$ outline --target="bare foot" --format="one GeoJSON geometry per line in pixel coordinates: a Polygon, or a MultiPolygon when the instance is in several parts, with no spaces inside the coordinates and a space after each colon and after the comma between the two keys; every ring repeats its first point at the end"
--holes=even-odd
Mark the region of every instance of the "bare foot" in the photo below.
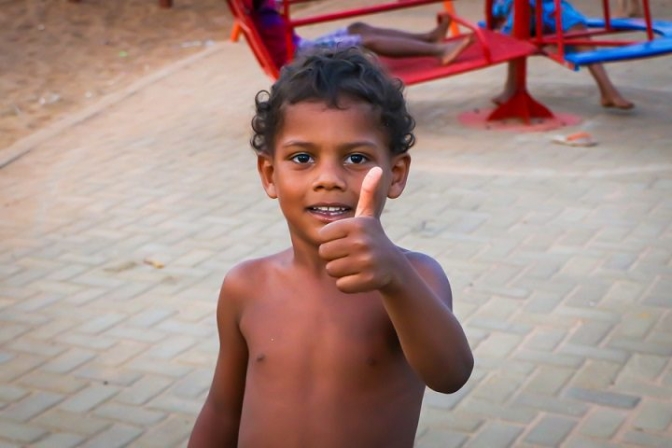
{"type": "Polygon", "coordinates": [[[437,43],[442,42],[445,38],[452,22],[452,19],[447,14],[443,13],[438,13],[437,18],[438,24],[436,28],[429,33],[428,38],[429,42],[437,43]]]}
{"type": "Polygon", "coordinates": [[[501,105],[507,102],[514,94],[514,92],[512,91],[505,90],[505,91],[495,97],[494,96],[491,100],[492,102],[497,105],[501,105]]]}
{"type": "Polygon", "coordinates": [[[627,110],[631,109],[635,107],[634,103],[630,102],[619,96],[613,97],[603,97],[601,100],[601,105],[606,108],[615,108],[623,110],[627,110]]]}
{"type": "Polygon", "coordinates": [[[470,45],[472,45],[475,39],[473,34],[470,34],[459,42],[455,43],[446,44],[444,51],[440,59],[442,65],[446,65],[449,64],[459,57],[470,45]]]}

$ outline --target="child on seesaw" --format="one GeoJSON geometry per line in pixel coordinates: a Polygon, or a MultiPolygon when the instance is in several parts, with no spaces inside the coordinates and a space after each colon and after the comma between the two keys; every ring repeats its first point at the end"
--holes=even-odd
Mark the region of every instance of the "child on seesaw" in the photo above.
{"type": "Polygon", "coordinates": [[[292,247],[277,254],[239,264],[228,273],[221,288],[217,312],[220,348],[212,385],[189,441],[189,447],[365,447],[413,447],[425,386],[446,394],[459,390],[470,377],[474,360],[463,329],[453,313],[450,283],[440,265],[432,257],[396,246],[387,236],[379,219],[387,198],[395,199],[404,191],[410,167],[409,149],[414,143],[414,119],[408,114],[400,83],[389,79],[371,57],[356,49],[321,51],[286,66],[269,92],[257,94],[252,144],[257,154],[257,166],[263,188],[270,198],[277,199],[288,226],[292,247]]]}
{"type": "MultiPolygon", "coordinates": [[[[602,106],[607,108],[630,109],[634,107],[633,103],[625,99],[611,81],[603,65],[598,62],[587,66],[597,85],[600,92],[602,106]]],[[[562,18],[563,33],[586,30],[586,18],[566,0],[562,0],[560,13],[562,18]]],[[[493,6],[493,15],[500,25],[502,32],[510,34],[513,26],[513,6],[514,0],[495,0],[493,6]]],[[[542,0],[543,33],[556,33],[555,8],[555,0],[542,0]]],[[[509,62],[507,79],[505,83],[504,92],[492,100],[498,104],[504,104],[515,92],[516,67],[509,62]]],[[[530,18],[534,27],[536,14],[535,10],[536,0],[529,0],[530,8],[530,18]]],[[[575,51],[589,51],[594,50],[592,46],[574,46],[575,51]]]]}
{"type": "MultiPolygon", "coordinates": [[[[301,37],[294,33],[293,40],[296,55],[304,54],[318,48],[332,48],[362,47],[381,56],[394,58],[430,56],[438,58],[441,65],[447,65],[459,57],[474,41],[473,35],[469,35],[456,42],[443,42],[452,21],[447,14],[439,14],[437,26],[426,32],[415,33],[394,29],[377,27],[361,22],[356,22],[313,39],[301,37]]],[[[252,0],[251,16],[262,39],[269,50],[276,65],[280,67],[292,59],[287,53],[286,35],[287,29],[286,21],[279,11],[275,0],[252,0]]]]}

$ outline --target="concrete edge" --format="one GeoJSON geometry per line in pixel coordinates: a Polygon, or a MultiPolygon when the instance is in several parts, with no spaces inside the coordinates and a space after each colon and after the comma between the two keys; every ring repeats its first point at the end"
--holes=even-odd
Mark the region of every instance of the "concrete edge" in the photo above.
{"type": "Polygon", "coordinates": [[[226,46],[228,42],[219,42],[199,52],[170,64],[137,80],[123,89],[106,95],[93,104],[70,114],[25,137],[18,140],[0,151],[0,169],[30,152],[41,144],[75,125],[82,123],[140,91],[173,74],[180,71],[201,60],[221,52],[226,46]]]}

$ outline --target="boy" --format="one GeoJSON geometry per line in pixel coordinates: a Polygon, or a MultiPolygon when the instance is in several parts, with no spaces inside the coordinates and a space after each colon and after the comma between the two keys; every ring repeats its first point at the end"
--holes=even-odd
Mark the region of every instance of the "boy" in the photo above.
{"type": "MultiPolygon", "coordinates": [[[[623,97],[611,81],[603,65],[598,63],[594,63],[587,66],[597,85],[600,92],[602,106],[606,108],[632,109],[635,105],[623,97]]],[[[586,17],[577,10],[566,0],[561,0],[560,7],[560,12],[562,19],[563,32],[582,31],[586,29],[586,17]]],[[[501,31],[507,34],[511,32],[513,25],[513,6],[514,0],[495,0],[493,7],[493,15],[501,24],[501,31]]],[[[541,4],[544,33],[556,33],[555,10],[555,0],[542,0],[541,4]]],[[[510,63],[508,67],[507,77],[503,93],[492,100],[497,104],[504,104],[515,92],[516,66],[510,63]]],[[[530,17],[534,24],[536,0],[529,0],[531,13],[530,17]]],[[[591,51],[594,47],[588,46],[576,46],[576,51],[591,51]]]]}
{"type": "Polygon", "coordinates": [[[257,95],[252,144],[257,152],[257,167],[267,196],[277,200],[288,224],[292,246],[281,253],[243,263],[229,271],[222,285],[217,312],[220,350],[211,389],[193,430],[189,447],[412,447],[425,387],[452,394],[464,385],[473,369],[473,358],[463,330],[453,314],[450,284],[439,264],[429,256],[396,247],[384,233],[379,218],[387,198],[397,198],[404,189],[409,171],[414,122],[407,111],[400,84],[387,78],[377,64],[354,47],[346,50],[317,53],[285,67],[270,92],[257,95]]]}
{"type": "MultiPolygon", "coordinates": [[[[445,14],[438,14],[438,25],[428,32],[412,33],[396,29],[376,27],[362,22],[355,22],[349,25],[313,39],[309,39],[293,34],[293,43],[296,54],[300,55],[318,48],[340,48],[356,46],[364,48],[379,55],[389,57],[416,57],[427,56],[436,57],[443,66],[451,63],[473,43],[474,39],[472,34],[456,42],[443,42],[451,23],[449,16],[445,14]]],[[[284,17],[280,14],[275,0],[252,0],[251,16],[277,67],[281,67],[293,58],[287,54],[286,35],[287,27],[284,17]]]]}

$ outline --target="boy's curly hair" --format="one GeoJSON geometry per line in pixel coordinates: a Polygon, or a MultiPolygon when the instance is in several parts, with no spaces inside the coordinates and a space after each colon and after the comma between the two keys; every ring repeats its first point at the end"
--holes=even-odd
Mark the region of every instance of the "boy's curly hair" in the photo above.
{"type": "Polygon", "coordinates": [[[253,135],[250,143],[257,153],[273,153],[274,139],[283,122],[282,106],[296,104],[303,101],[324,101],[329,108],[339,108],[339,100],[346,96],[369,103],[380,115],[380,123],[389,140],[389,147],[392,154],[400,154],[406,152],[415,142],[413,131],[416,123],[407,110],[403,92],[403,83],[399,80],[388,77],[374,59],[357,48],[322,50],[308,55],[283,68],[278,79],[269,91],[262,90],[255,97],[256,113],[252,121],[253,135]]]}

